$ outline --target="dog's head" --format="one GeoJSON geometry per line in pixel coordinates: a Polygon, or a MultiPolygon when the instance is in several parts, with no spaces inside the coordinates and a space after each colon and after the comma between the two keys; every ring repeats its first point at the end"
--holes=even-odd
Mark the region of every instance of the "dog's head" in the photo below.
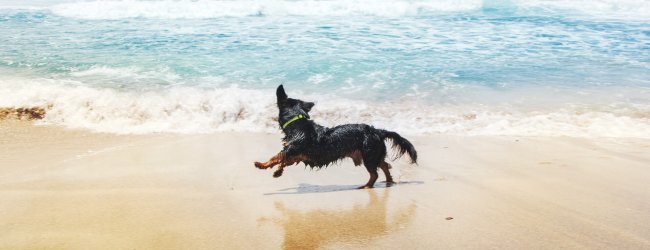
{"type": "Polygon", "coordinates": [[[279,110],[280,122],[284,122],[292,118],[297,115],[301,114],[305,116],[306,118],[310,119],[309,113],[312,108],[315,104],[312,102],[306,102],[301,100],[289,98],[288,97],[282,85],[279,85],[276,91],[277,103],[279,110]]]}

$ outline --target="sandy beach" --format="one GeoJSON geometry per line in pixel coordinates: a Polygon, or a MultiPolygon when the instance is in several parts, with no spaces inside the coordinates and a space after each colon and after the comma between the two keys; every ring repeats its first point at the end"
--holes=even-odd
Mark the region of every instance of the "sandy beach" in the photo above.
{"type": "Polygon", "coordinates": [[[368,191],[353,189],[367,180],[367,171],[348,160],[320,171],[312,171],[301,165],[289,167],[281,178],[272,178],[272,171],[253,168],[253,161],[266,159],[280,149],[280,134],[254,133],[115,135],[65,129],[54,126],[35,126],[27,122],[5,121],[0,124],[0,249],[397,249],[650,249],[650,170],[650,141],[639,139],[582,139],[563,137],[476,137],[440,136],[410,137],[421,156],[419,165],[410,165],[404,160],[395,161],[393,171],[400,184],[387,188],[381,182],[368,191]]]}
{"type": "Polygon", "coordinates": [[[650,0],[565,0],[559,1],[415,0],[0,0],[0,250],[45,249],[179,249],[199,250],[334,249],[512,250],[544,249],[650,249],[650,0]],[[320,166],[344,154],[384,167],[380,138],[397,141],[419,164],[411,164],[408,156],[390,162],[395,185],[386,185],[383,172],[372,189],[356,189],[369,181],[369,173],[349,158],[319,170],[301,164],[287,167],[280,178],[272,178],[277,168],[260,170],[253,163],[267,161],[282,149],[283,130],[291,136],[286,160],[302,160],[320,166]],[[314,124],[330,128],[346,124],[368,124],[383,131],[357,125],[324,130],[314,124]],[[418,154],[403,140],[395,132],[412,142],[418,154]]]}

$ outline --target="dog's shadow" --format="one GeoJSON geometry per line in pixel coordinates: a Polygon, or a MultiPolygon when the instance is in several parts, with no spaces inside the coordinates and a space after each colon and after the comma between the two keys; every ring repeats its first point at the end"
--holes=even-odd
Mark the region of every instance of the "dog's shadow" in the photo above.
{"type": "MultiPolygon", "coordinates": [[[[277,192],[265,193],[263,195],[270,195],[293,194],[301,194],[320,193],[337,192],[344,191],[357,190],[359,186],[357,185],[314,185],[306,183],[301,183],[296,187],[286,188],[277,190],[277,192]]],[[[384,189],[396,186],[407,185],[417,185],[425,183],[421,181],[403,181],[397,183],[389,184],[382,182],[375,184],[374,189],[384,189]]]]}

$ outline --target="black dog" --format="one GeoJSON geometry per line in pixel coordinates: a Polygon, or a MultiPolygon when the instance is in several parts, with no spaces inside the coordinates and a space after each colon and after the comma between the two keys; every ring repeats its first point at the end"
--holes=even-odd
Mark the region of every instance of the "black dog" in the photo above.
{"type": "Polygon", "coordinates": [[[398,157],[408,152],[412,163],[416,163],[417,153],[412,144],[397,133],[380,129],[364,124],[348,124],[329,128],[321,126],[311,121],[308,113],[315,104],[311,102],[306,102],[296,99],[288,98],[281,84],[277,89],[276,93],[279,112],[279,123],[285,135],[284,141],[284,147],[280,152],[265,163],[255,162],[256,168],[267,169],[279,164],[279,168],[274,173],[274,178],[282,175],[284,167],[297,163],[302,162],[311,167],[321,168],[350,156],[357,167],[363,163],[370,175],[369,182],[360,188],[372,188],[378,177],[377,169],[381,168],[386,177],[387,185],[394,183],[389,170],[391,166],[385,161],[387,150],[384,141],[387,137],[393,141],[393,148],[397,149],[398,157]]]}

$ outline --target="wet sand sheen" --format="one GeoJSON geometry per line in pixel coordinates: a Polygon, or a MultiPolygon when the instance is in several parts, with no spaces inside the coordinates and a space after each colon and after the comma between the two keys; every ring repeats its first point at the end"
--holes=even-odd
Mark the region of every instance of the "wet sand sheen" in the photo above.
{"type": "Polygon", "coordinates": [[[649,181],[650,141],[633,139],[599,140],[560,138],[458,137],[443,136],[410,137],[421,156],[420,166],[411,166],[401,161],[393,164],[396,178],[402,183],[388,189],[380,183],[372,190],[353,190],[367,180],[366,171],[348,162],[319,171],[310,171],[300,166],[289,167],[280,179],[271,178],[272,172],[255,169],[251,162],[265,159],[280,148],[279,134],[229,133],[202,135],[167,135],[121,136],[67,130],[49,126],[33,126],[25,122],[0,122],[0,249],[44,248],[55,249],[215,249],[342,249],[392,248],[463,249],[499,248],[641,249],[650,247],[650,197],[649,181]]]}

